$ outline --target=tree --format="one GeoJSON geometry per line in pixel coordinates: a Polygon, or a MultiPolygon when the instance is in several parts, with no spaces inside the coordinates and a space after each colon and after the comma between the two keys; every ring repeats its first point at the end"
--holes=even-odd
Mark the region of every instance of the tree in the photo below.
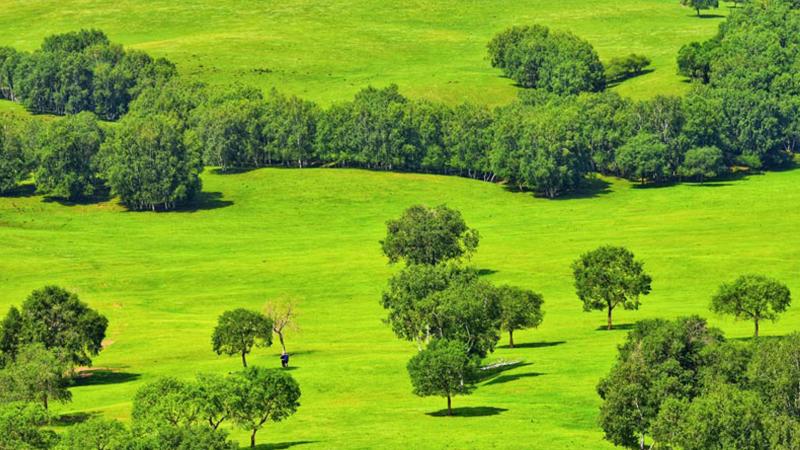
{"type": "Polygon", "coordinates": [[[19,310],[12,305],[0,325],[0,368],[4,367],[15,359],[19,348],[19,341],[22,330],[22,318],[19,310]]]}
{"type": "Polygon", "coordinates": [[[681,4],[696,10],[698,18],[700,15],[700,10],[707,10],[713,8],[718,8],[719,4],[718,0],[681,0],[681,4]]]}
{"type": "Polygon", "coordinates": [[[39,158],[39,165],[36,176],[37,191],[50,196],[73,200],[89,197],[94,194],[98,183],[95,157],[99,151],[103,138],[103,134],[94,115],[89,112],[82,112],[51,123],[42,137],[39,158]]]}
{"type": "Polygon", "coordinates": [[[447,398],[447,414],[452,415],[451,398],[456,395],[467,395],[474,390],[479,367],[479,362],[476,356],[469,353],[462,342],[445,339],[436,339],[425,349],[416,354],[408,363],[407,368],[413,387],[413,393],[421,397],[437,395],[447,398]]]}
{"type": "Polygon", "coordinates": [[[731,314],[738,320],[744,319],[753,321],[755,329],[754,334],[757,338],[759,334],[759,324],[761,320],[777,320],[778,314],[786,311],[791,303],[791,296],[788,287],[776,280],[760,275],[747,274],[741,276],[731,283],[723,283],[712,299],[711,306],[712,311],[719,314],[731,314]]]}
{"type": "Polygon", "coordinates": [[[235,375],[238,379],[234,386],[235,393],[234,397],[235,401],[232,407],[232,420],[242,428],[251,432],[250,446],[255,449],[256,441],[256,433],[269,421],[278,422],[294,414],[300,405],[298,400],[301,394],[299,386],[292,376],[285,371],[264,369],[257,367],[251,367],[239,374],[235,375]]]}
{"type": "Polygon", "coordinates": [[[40,342],[21,347],[18,352],[15,361],[0,372],[0,400],[9,401],[41,402],[46,411],[51,400],[67,403],[71,399],[71,393],[67,388],[71,380],[69,362],[55,351],[46,349],[40,342]]]}
{"type": "Polygon", "coordinates": [[[437,264],[444,261],[470,256],[478,246],[479,240],[479,235],[477,231],[468,227],[462,217],[460,212],[442,205],[432,208],[420,205],[416,205],[406,210],[400,218],[387,222],[387,234],[385,239],[381,241],[382,250],[392,264],[404,259],[407,264],[437,264]]]}
{"type": "Polygon", "coordinates": [[[198,424],[200,417],[200,401],[195,384],[170,377],[163,377],[147,384],[138,389],[134,397],[131,415],[133,422],[134,432],[141,435],[152,434],[165,427],[176,428],[184,428],[198,424]]]}
{"type": "Polygon", "coordinates": [[[631,54],[627,56],[619,58],[612,58],[606,68],[606,77],[608,82],[618,82],[642,74],[646,68],[651,64],[651,60],[643,55],[631,54]]]}
{"type": "Polygon", "coordinates": [[[0,194],[8,192],[15,188],[18,184],[27,178],[29,174],[30,164],[30,159],[23,142],[22,136],[23,126],[20,120],[16,119],[9,114],[0,114],[0,194]]]}
{"type": "Polygon", "coordinates": [[[58,440],[56,433],[50,430],[45,430],[40,427],[47,424],[50,418],[47,411],[39,404],[17,402],[8,404],[0,404],[0,449],[15,450],[42,450],[51,448],[58,440]]]}
{"type": "Polygon", "coordinates": [[[693,42],[682,46],[678,53],[677,59],[678,69],[678,74],[705,84],[709,83],[711,78],[711,65],[715,52],[720,44],[715,40],[711,40],[704,43],[693,42]]]}
{"type": "Polygon", "coordinates": [[[301,168],[309,164],[314,155],[314,144],[316,136],[317,119],[320,113],[319,108],[315,103],[303,100],[295,96],[287,97],[273,90],[266,103],[263,118],[264,149],[268,163],[279,160],[287,164],[295,164],[301,168]]]}
{"type": "Polygon", "coordinates": [[[542,295],[535,292],[511,286],[503,286],[498,288],[500,303],[502,314],[501,319],[502,329],[508,331],[509,335],[509,347],[514,348],[513,331],[522,329],[539,327],[543,319],[543,314],[541,307],[543,303],[542,295]]]}
{"type": "Polygon", "coordinates": [[[234,402],[233,380],[229,377],[225,377],[209,374],[198,374],[196,388],[196,396],[199,402],[199,413],[207,422],[211,429],[217,430],[221,424],[231,416],[234,402]]]}
{"type": "Polygon", "coordinates": [[[223,354],[230,355],[241,354],[243,367],[247,367],[246,356],[252,349],[254,345],[265,347],[271,346],[272,342],[273,323],[271,319],[257,312],[239,308],[235,310],[224,312],[218,319],[218,323],[213,332],[212,339],[213,350],[219,355],[223,354]]]}
{"type": "Polygon", "coordinates": [[[207,165],[219,166],[223,170],[261,166],[267,161],[263,154],[264,140],[262,135],[264,126],[262,117],[264,110],[263,100],[255,100],[236,98],[218,103],[213,101],[194,111],[195,126],[191,129],[190,140],[195,152],[204,155],[204,160],[207,165]]]}
{"type": "Polygon", "coordinates": [[[264,314],[273,322],[273,332],[278,336],[283,352],[286,353],[287,351],[285,343],[285,332],[289,330],[295,331],[298,329],[297,322],[297,310],[296,303],[293,298],[283,297],[268,302],[264,309],[264,314]]]}
{"type": "MultiPolygon", "coordinates": [[[[63,354],[72,365],[91,365],[91,356],[96,356],[102,349],[102,344],[109,321],[95,310],[90,308],[79,299],[77,295],[57,286],[47,286],[32,292],[22,305],[19,315],[19,337],[15,345],[22,346],[33,343],[41,343],[45,349],[57,351],[63,354]]],[[[17,349],[3,350],[15,354],[17,349]]],[[[9,316],[15,314],[10,311],[9,316]]]]}
{"type": "Polygon", "coordinates": [[[638,309],[640,296],[649,294],[650,290],[651,277],[644,272],[642,263],[634,259],[633,253],[622,247],[602,246],[597,249],[584,254],[572,264],[577,295],[583,303],[584,311],[601,310],[607,310],[607,329],[612,330],[612,313],[616,307],[621,306],[625,309],[634,310],[638,309]]]}
{"type": "Polygon", "coordinates": [[[122,450],[126,448],[126,443],[130,440],[130,436],[124,425],[119,420],[100,418],[92,418],[84,422],[70,426],[62,436],[55,450],[73,450],[77,449],[92,450],[122,450]]]}
{"type": "Polygon", "coordinates": [[[662,179],[669,176],[669,171],[667,159],[667,146],[660,141],[654,134],[639,134],[616,151],[616,164],[622,175],[628,178],[640,180],[642,184],[648,179],[658,182],[662,179]]]}
{"type": "Polygon", "coordinates": [[[505,75],[524,87],[542,89],[561,95],[573,95],[584,91],[601,92],[605,87],[605,79],[603,66],[591,44],[568,32],[552,32],[546,27],[536,25],[534,26],[513,27],[496,35],[488,44],[489,55],[493,66],[502,69],[505,75]]]}
{"type": "Polygon", "coordinates": [[[679,174],[684,177],[695,178],[699,179],[701,183],[707,178],[714,178],[723,172],[725,168],[722,151],[715,147],[698,147],[690,150],[686,153],[684,161],[679,169],[679,174]]]}
{"type": "Polygon", "coordinates": [[[202,169],[202,161],[196,153],[184,145],[181,123],[173,118],[161,115],[142,117],[127,115],[117,126],[114,133],[105,141],[102,148],[104,176],[114,195],[118,195],[124,204],[133,210],[143,210],[172,209],[191,200],[202,189],[199,174],[202,169]]]}

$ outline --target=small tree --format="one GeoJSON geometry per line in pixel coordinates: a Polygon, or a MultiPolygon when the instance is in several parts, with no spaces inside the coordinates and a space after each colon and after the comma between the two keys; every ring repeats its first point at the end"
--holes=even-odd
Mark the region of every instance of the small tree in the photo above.
{"type": "Polygon", "coordinates": [[[635,260],[632,252],[623,247],[603,246],[582,256],[572,264],[577,295],[583,303],[584,311],[601,310],[607,310],[607,329],[612,330],[612,312],[618,305],[628,310],[637,310],[640,304],[639,296],[649,294],[650,290],[651,277],[644,272],[642,263],[635,260]]]}
{"type": "Polygon", "coordinates": [[[270,300],[264,307],[264,313],[273,323],[273,332],[278,336],[283,352],[286,353],[287,351],[285,344],[285,332],[289,330],[297,331],[298,327],[296,322],[297,318],[297,312],[296,303],[294,299],[287,297],[270,300]]]}
{"type": "Polygon", "coordinates": [[[637,180],[644,184],[647,179],[657,182],[670,175],[667,157],[668,148],[656,135],[645,133],[640,133],[617,150],[615,161],[618,169],[623,176],[630,179],[637,180]]]}
{"type": "Polygon", "coordinates": [[[732,283],[723,283],[712,300],[710,309],[715,313],[732,315],[738,320],[753,320],[755,329],[754,334],[758,338],[759,332],[759,324],[761,320],[777,320],[778,314],[786,311],[791,303],[791,296],[788,287],[776,280],[760,275],[742,275],[732,283]]]}
{"type": "Polygon", "coordinates": [[[514,348],[513,333],[515,330],[538,327],[541,323],[543,319],[543,313],[541,307],[543,303],[543,299],[542,295],[534,292],[516,287],[508,286],[503,286],[498,289],[502,314],[501,319],[502,328],[509,333],[509,347],[514,348]]]}
{"type": "Polygon", "coordinates": [[[67,387],[70,381],[69,372],[69,362],[55,352],[47,349],[40,343],[36,343],[25,346],[20,349],[15,361],[0,373],[0,400],[40,402],[46,411],[51,400],[66,402],[71,401],[71,394],[67,387]]]}
{"type": "Polygon", "coordinates": [[[436,264],[443,261],[469,256],[477,248],[479,241],[479,235],[477,231],[468,227],[459,212],[443,205],[433,208],[417,205],[406,210],[402,216],[398,219],[387,222],[387,236],[381,243],[383,251],[392,264],[404,259],[407,264],[436,264]]]}
{"type": "Polygon", "coordinates": [[[250,446],[255,449],[257,432],[268,422],[278,422],[294,414],[300,405],[298,400],[301,394],[299,386],[292,376],[284,371],[267,369],[256,367],[251,367],[238,375],[239,379],[235,384],[233,397],[235,400],[231,407],[233,421],[237,423],[240,427],[251,432],[250,446]]]}
{"type": "Polygon", "coordinates": [[[479,362],[477,357],[470,354],[464,344],[460,342],[446,339],[436,339],[425,349],[418,353],[409,361],[407,368],[413,387],[413,393],[421,397],[430,396],[441,396],[447,398],[447,414],[452,416],[452,397],[456,395],[469,395],[474,389],[477,378],[479,362]]]}
{"type": "Polygon", "coordinates": [[[70,426],[61,438],[58,445],[56,446],[56,450],[72,450],[76,449],[93,450],[122,450],[130,439],[129,434],[124,425],[118,420],[101,418],[93,418],[85,422],[70,426]]]}
{"type": "Polygon", "coordinates": [[[724,158],[721,150],[716,147],[701,147],[690,149],[685,155],[684,160],[679,169],[679,175],[690,178],[697,178],[701,183],[707,178],[712,178],[717,176],[725,170],[724,158]]]}
{"type": "Polygon", "coordinates": [[[719,4],[719,0],[681,0],[682,5],[696,10],[698,18],[700,15],[700,10],[707,10],[713,8],[718,8],[719,4]]]}
{"type": "Polygon", "coordinates": [[[213,332],[212,339],[213,350],[219,355],[223,354],[230,355],[240,354],[243,366],[247,367],[246,355],[251,351],[254,345],[265,347],[271,346],[272,342],[273,322],[267,317],[257,312],[239,308],[235,310],[225,312],[218,318],[218,323],[213,332]]]}

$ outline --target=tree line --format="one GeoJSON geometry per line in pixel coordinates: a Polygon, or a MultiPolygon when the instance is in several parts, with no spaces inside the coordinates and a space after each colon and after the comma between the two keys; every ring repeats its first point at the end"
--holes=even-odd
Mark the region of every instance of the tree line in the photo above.
{"type": "MultiPolygon", "coordinates": [[[[792,69],[800,59],[796,51],[800,18],[796,4],[786,0],[749,4],[733,12],[712,41],[686,45],[678,54],[680,72],[696,82],[685,97],[660,96],[636,102],[604,89],[607,83],[641,73],[649,62],[641,54],[615,59],[605,68],[589,43],[565,32],[551,31],[541,26],[511,28],[497,35],[488,45],[491,62],[524,88],[515,102],[495,109],[469,103],[454,106],[403,97],[397,86],[363,89],[351,100],[323,108],[312,102],[273,91],[266,95],[255,89],[238,86],[202,86],[172,75],[152,77],[128,87],[127,112],[115,127],[100,123],[87,106],[69,112],[85,112],[47,123],[0,115],[0,191],[9,191],[32,174],[40,194],[76,200],[109,190],[131,209],[171,209],[190,202],[201,189],[199,175],[204,166],[216,166],[222,172],[276,165],[292,167],[346,167],[445,174],[502,182],[552,198],[581,188],[594,173],[625,177],[643,183],[662,183],[688,179],[701,182],[741,168],[778,169],[790,164],[800,141],[800,84],[792,69]],[[757,54],[758,61],[744,66],[738,62],[757,54]]],[[[115,48],[101,32],[84,32],[48,37],[40,53],[60,51],[96,52],[97,46],[115,48]]]]}
{"type": "MultiPolygon", "coordinates": [[[[60,435],[49,430],[53,417],[49,410],[52,402],[70,402],[72,397],[69,389],[103,349],[108,321],[104,316],[81,301],[76,294],[56,286],[47,286],[32,292],[19,308],[12,305],[0,324],[0,449],[29,449],[82,450],[92,448],[111,450],[151,450],[184,449],[233,450],[239,448],[238,444],[229,440],[227,431],[219,426],[229,423],[250,432],[250,447],[255,447],[257,432],[270,422],[278,422],[294,414],[299,406],[300,389],[293,377],[286,371],[252,366],[228,375],[198,374],[193,381],[164,376],[142,386],[134,395],[130,427],[114,419],[94,418],[73,426],[60,435]]],[[[243,361],[254,345],[269,346],[273,332],[284,342],[284,333],[295,325],[296,313],[291,300],[276,300],[268,303],[265,314],[240,309],[222,314],[213,333],[213,349],[218,353],[241,353],[243,361]]]]}

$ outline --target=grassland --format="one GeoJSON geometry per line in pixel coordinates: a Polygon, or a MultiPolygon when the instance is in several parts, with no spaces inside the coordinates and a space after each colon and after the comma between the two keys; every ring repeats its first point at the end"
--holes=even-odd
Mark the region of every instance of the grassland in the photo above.
{"type": "MultiPolygon", "coordinates": [[[[593,388],[614,361],[615,345],[624,338],[625,330],[603,331],[603,313],[583,313],[572,289],[569,263],[582,252],[601,244],[625,244],[643,260],[655,283],[640,312],[620,312],[617,323],[626,324],[645,317],[703,314],[733,337],[749,337],[752,325],[710,316],[706,306],[718,283],[750,270],[778,277],[799,293],[800,250],[799,170],[780,172],[727,182],[644,189],[616,180],[602,181],[602,189],[573,198],[551,201],[506,191],[502,186],[452,177],[315,169],[291,170],[267,169],[234,175],[204,174],[205,196],[195,210],[170,213],[130,213],[112,202],[84,205],[63,205],[23,192],[16,197],[0,198],[1,283],[0,308],[20,303],[31,290],[52,282],[72,289],[110,318],[109,345],[94,364],[116,372],[90,378],[73,389],[74,403],[58,407],[61,414],[100,413],[125,419],[129,414],[131,396],[141,384],[163,374],[189,378],[199,371],[224,373],[238,369],[239,359],[213,355],[209,337],[218,313],[234,307],[260,308],[270,297],[291,293],[301,299],[300,333],[288,336],[294,374],[304,390],[299,414],[262,432],[261,440],[282,449],[300,442],[297,448],[512,448],[591,449],[610,448],[595,423],[599,400],[593,388]],[[383,322],[378,298],[392,269],[378,250],[386,221],[414,203],[445,203],[462,210],[469,224],[479,229],[483,239],[474,261],[492,282],[518,284],[544,293],[547,315],[541,329],[518,334],[519,349],[499,348],[489,360],[522,360],[525,364],[482,384],[473,396],[455,399],[455,406],[474,417],[441,418],[429,415],[445,407],[442,399],[413,397],[404,364],[415,351],[413,345],[397,340],[383,322]]],[[[800,325],[797,306],[776,324],[764,324],[764,334],[786,334],[800,325]]],[[[252,363],[273,367],[279,365],[277,348],[256,351],[252,363]]],[[[245,444],[245,435],[234,431],[234,436],[245,444]]]]}
{"type": "Polygon", "coordinates": [[[603,60],[636,52],[652,58],[654,72],[619,85],[618,92],[637,98],[685,92],[687,86],[676,73],[675,56],[681,44],[710,37],[729,10],[726,5],[702,20],[673,0],[452,1],[314,0],[267,1],[263,0],[146,0],[7,0],[0,9],[0,44],[30,50],[37,48],[45,35],[91,26],[106,31],[112,40],[174,60],[184,75],[212,83],[239,82],[268,89],[272,87],[325,103],[349,98],[358,90],[370,84],[381,86],[396,82],[405,94],[457,103],[468,99],[493,105],[506,103],[516,95],[511,82],[499,76],[486,59],[485,43],[496,33],[511,25],[536,23],[572,31],[593,43],[603,60]]]}

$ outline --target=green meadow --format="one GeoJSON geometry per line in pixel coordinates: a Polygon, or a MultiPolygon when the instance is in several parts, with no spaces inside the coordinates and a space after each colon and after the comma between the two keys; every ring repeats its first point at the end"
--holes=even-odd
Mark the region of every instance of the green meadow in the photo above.
{"type": "MultiPolygon", "coordinates": [[[[73,388],[74,402],[56,408],[66,422],[97,413],[127,419],[135,389],[158,376],[192,377],[199,371],[222,373],[239,370],[239,358],[215,356],[209,338],[217,316],[224,310],[239,307],[259,309],[270,297],[296,295],[300,306],[299,331],[287,337],[293,371],[302,388],[301,409],[286,422],[268,426],[258,435],[265,448],[549,448],[568,449],[609,448],[596,423],[599,400],[594,386],[612,365],[627,325],[641,318],[701,314],[736,339],[752,335],[752,325],[712,316],[706,307],[718,284],[746,271],[778,277],[799,293],[800,249],[799,170],[778,172],[729,181],[646,189],[622,181],[598,179],[594,190],[560,200],[547,200],[506,190],[503,186],[453,177],[333,169],[263,170],[227,175],[205,172],[203,197],[193,209],[168,213],[128,213],[113,201],[86,205],[68,205],[47,201],[24,190],[14,197],[0,199],[0,239],[3,243],[1,308],[20,303],[31,290],[53,282],[75,291],[110,319],[107,347],[94,362],[99,371],[73,388]],[[387,265],[378,243],[385,232],[385,221],[414,204],[448,204],[462,211],[468,223],[479,230],[483,239],[473,261],[493,283],[511,283],[542,292],[546,301],[543,327],[514,335],[519,348],[505,349],[506,336],[487,362],[521,360],[521,364],[482,383],[472,396],[455,398],[458,418],[435,417],[445,406],[444,399],[414,397],[404,365],[417,350],[412,344],[398,340],[384,323],[379,298],[388,276],[396,269],[387,265]],[[618,330],[604,331],[604,313],[584,313],[573,289],[569,265],[579,254],[602,244],[620,244],[634,251],[654,278],[653,290],[639,311],[617,313],[618,330]]],[[[763,324],[764,335],[786,334],[800,326],[796,305],[776,324],[763,324]]],[[[279,349],[255,349],[251,363],[277,368],[279,349]]],[[[231,430],[242,445],[247,442],[245,433],[231,430]]]]}
{"type": "Polygon", "coordinates": [[[729,7],[712,10],[706,18],[697,18],[692,10],[680,6],[678,0],[604,0],[514,1],[500,0],[464,1],[302,0],[184,0],[8,0],[0,10],[0,44],[27,50],[37,49],[45,35],[92,27],[104,30],[112,40],[175,61],[181,74],[210,83],[239,83],[288,92],[324,103],[348,99],[364,86],[397,83],[405,95],[458,103],[468,100],[496,105],[506,103],[515,97],[516,88],[491,67],[486,56],[486,43],[497,33],[512,25],[537,24],[571,31],[593,44],[603,61],[635,52],[653,59],[652,73],[627,81],[616,88],[621,94],[639,98],[662,94],[680,94],[689,88],[676,73],[675,55],[683,43],[711,38],[729,7]]]}

